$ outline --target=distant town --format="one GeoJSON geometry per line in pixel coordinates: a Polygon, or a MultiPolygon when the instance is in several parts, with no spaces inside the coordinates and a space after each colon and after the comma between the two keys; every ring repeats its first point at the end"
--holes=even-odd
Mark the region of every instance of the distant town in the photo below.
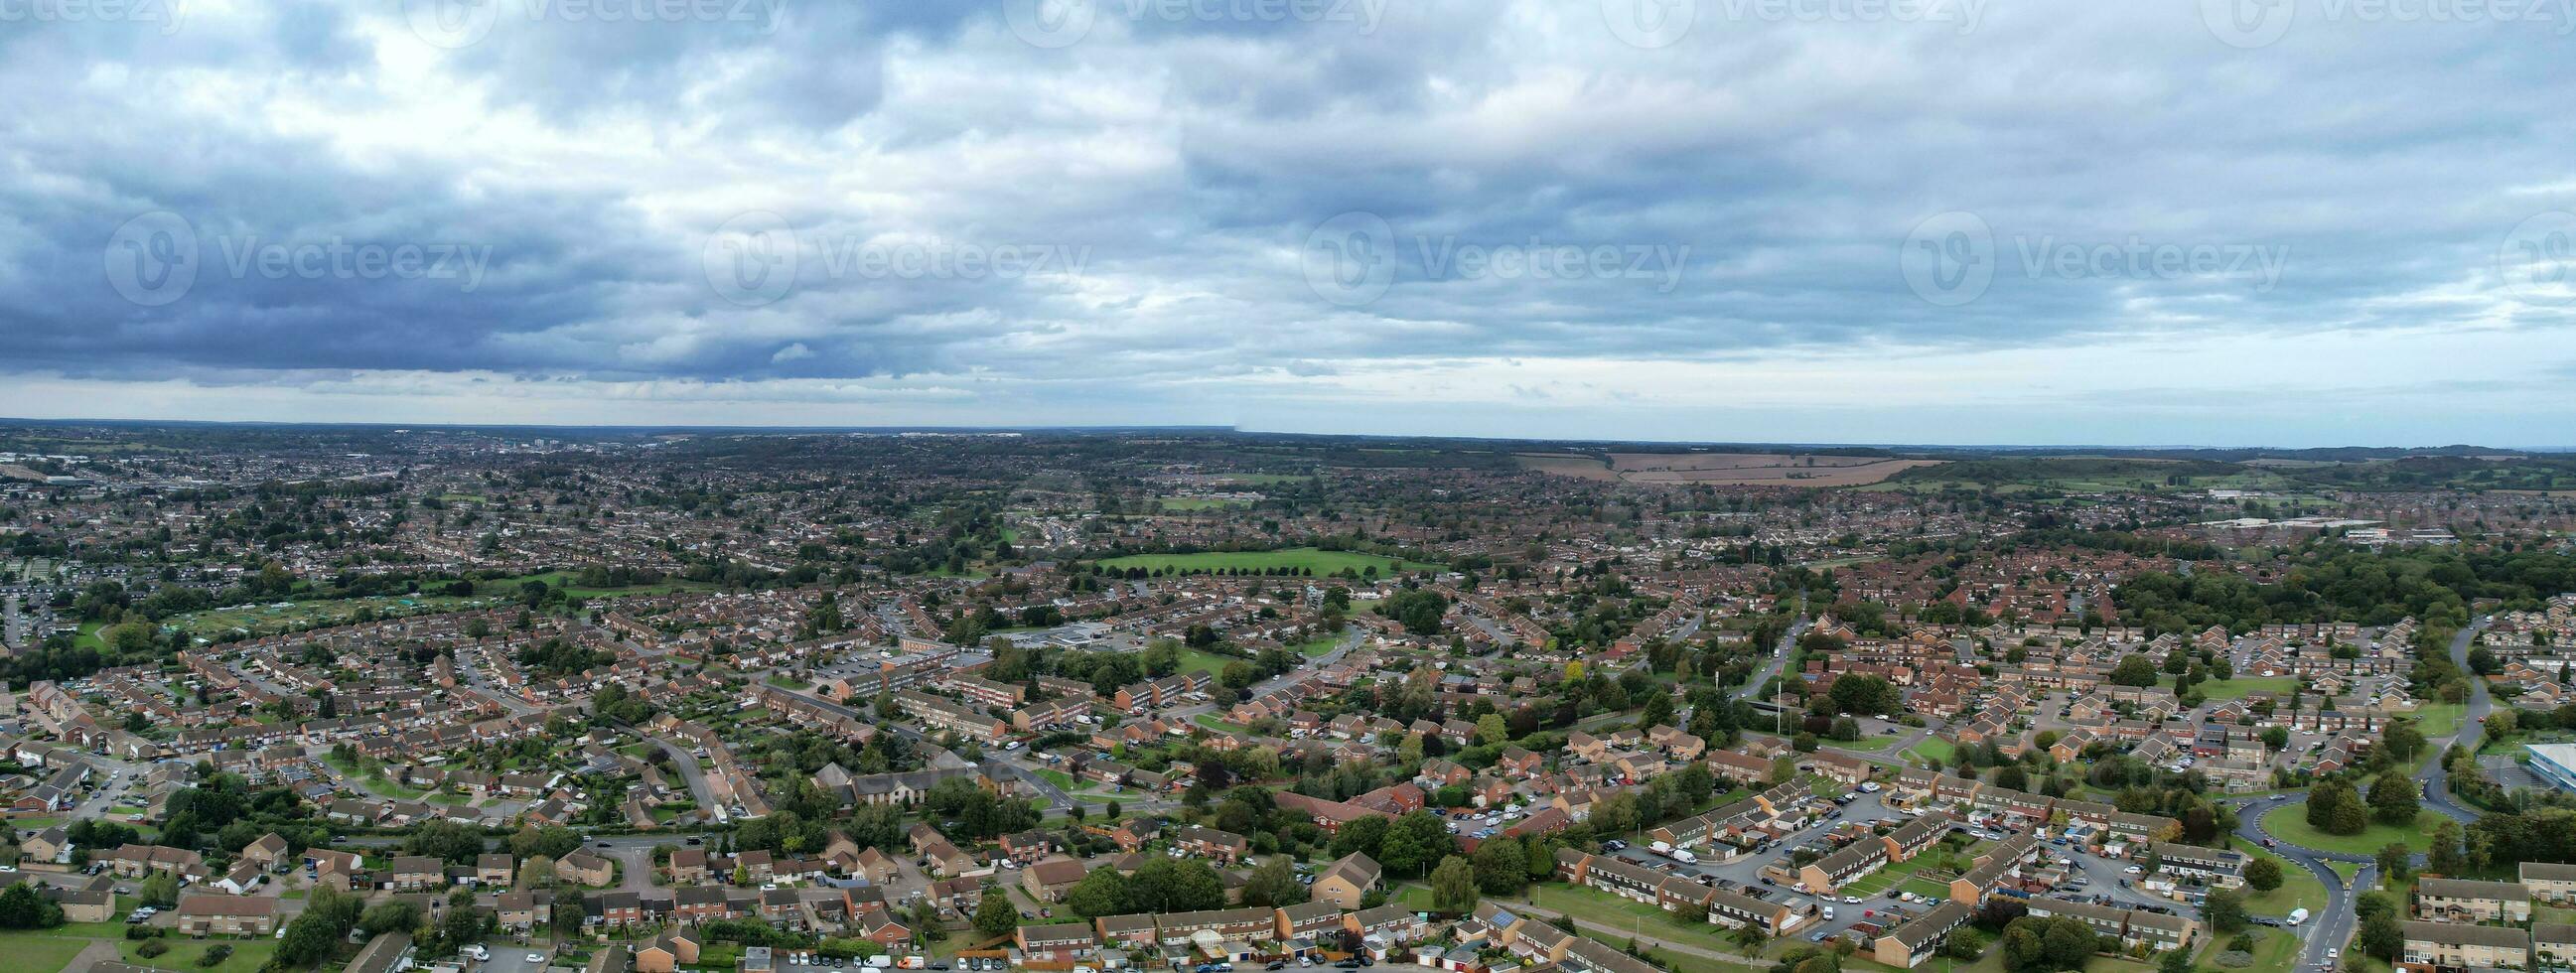
{"type": "Polygon", "coordinates": [[[2369,973],[2568,969],[2576,940],[2576,456],[2488,449],[1980,451],[1279,436],[1211,429],[810,432],[0,422],[0,706],[0,969],[40,971],[750,971],[886,969],[1221,973],[1404,966],[1470,973],[1852,973],[1923,968],[1980,973],[2369,973]]]}

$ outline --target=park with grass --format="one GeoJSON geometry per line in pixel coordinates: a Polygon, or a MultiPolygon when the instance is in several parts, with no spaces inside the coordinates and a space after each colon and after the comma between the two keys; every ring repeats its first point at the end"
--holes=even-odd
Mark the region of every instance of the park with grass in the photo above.
{"type": "Polygon", "coordinates": [[[2356,835],[2341,835],[2325,832],[2307,822],[2305,805],[2289,804],[2272,809],[2261,818],[2264,831],[2280,841],[2315,850],[2369,857],[2391,843],[2404,844],[2411,849],[2420,848],[2443,815],[2428,811],[2420,812],[2413,825],[2402,827],[2373,822],[2356,835]]]}

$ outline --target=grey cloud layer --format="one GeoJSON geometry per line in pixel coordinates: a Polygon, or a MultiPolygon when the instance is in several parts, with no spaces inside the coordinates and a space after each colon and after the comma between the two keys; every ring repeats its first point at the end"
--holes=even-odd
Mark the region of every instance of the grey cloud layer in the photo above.
{"type": "Polygon", "coordinates": [[[1624,43],[1593,2],[1391,2],[1376,25],[1171,16],[1109,0],[1081,41],[1056,49],[1024,43],[997,4],[786,2],[781,18],[610,24],[501,3],[489,32],[453,50],[423,44],[399,3],[263,5],[194,15],[172,32],[124,23],[12,23],[0,38],[0,333],[11,369],[84,377],[234,380],[307,371],[404,369],[620,379],[767,380],[953,374],[1086,384],[1107,374],[1147,384],[1259,372],[1322,376],[1348,363],[1493,357],[1739,358],[1812,345],[2015,346],[2097,335],[2465,326],[2531,328],[2535,345],[2568,352],[2567,309],[2501,293],[2494,253],[2531,214],[2576,206],[2573,42],[2549,24],[2390,24],[2307,16],[2275,45],[2247,50],[2217,40],[2192,4],[1991,4],[1976,26],[1774,18],[1742,3],[1700,0],[1691,33],[1666,48],[1624,43]],[[488,247],[479,283],[235,270],[228,258],[252,245],[333,242],[488,247]],[[1909,229],[1943,211],[1974,211],[1994,230],[1995,283],[1961,308],[1927,304],[1897,271],[1909,229]],[[108,284],[102,248],[132,216],[161,209],[186,217],[202,242],[198,280],[176,302],[140,307],[108,284]],[[729,302],[707,282],[709,235],[743,211],[774,212],[798,229],[794,288],[768,303],[729,302]],[[1393,284],[1373,300],[1340,307],[1309,283],[1310,230],[1349,210],[1378,214],[1392,231],[1393,284]],[[2285,257],[2277,282],[2030,264],[2049,249],[2132,245],[2266,248],[2285,257]],[[1565,247],[1635,250],[1679,274],[1540,279],[1456,262],[1461,249],[1543,256],[1565,247]],[[964,249],[1059,253],[1054,272],[852,272],[836,259],[964,249]]]}

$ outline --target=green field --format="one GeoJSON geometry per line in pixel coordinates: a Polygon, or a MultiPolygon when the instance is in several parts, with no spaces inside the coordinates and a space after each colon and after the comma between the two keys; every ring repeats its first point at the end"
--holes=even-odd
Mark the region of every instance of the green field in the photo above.
{"type": "Polygon", "coordinates": [[[212,970],[216,973],[250,973],[263,967],[276,952],[276,941],[267,938],[236,940],[196,940],[164,938],[170,949],[158,957],[146,961],[137,954],[138,941],[119,941],[119,946],[125,963],[153,968],[180,971],[212,970]],[[232,946],[232,953],[223,963],[210,967],[199,964],[199,959],[217,944],[232,946]]]}
{"type": "Polygon", "coordinates": [[[1822,747],[1855,751],[1874,751],[1883,750],[1902,740],[1902,736],[1882,736],[1865,736],[1858,740],[1850,741],[1830,740],[1820,741],[1822,747]]]}
{"type": "Polygon", "coordinates": [[[1261,572],[1266,570],[1301,569],[1319,577],[1346,571],[1362,573],[1373,567],[1381,575],[1410,571],[1435,569],[1438,565],[1404,561],[1372,554],[1304,548],[1269,551],[1219,552],[1132,555],[1100,561],[1101,566],[1116,569],[1140,568],[1169,573],[1204,573],[1222,570],[1261,572]]]}
{"type": "Polygon", "coordinates": [[[2282,870],[2285,880],[2281,886],[2268,893],[2254,893],[2248,888],[2247,908],[2254,913],[2273,916],[2285,916],[2294,909],[2304,908],[2321,913],[2327,902],[2326,886],[2306,869],[2240,838],[2230,840],[2236,850],[2256,857],[2272,859],[2282,870]]]}
{"type": "Polygon", "coordinates": [[[2279,677],[2239,677],[2224,681],[2209,680],[2198,685],[2196,690],[2213,702],[2236,700],[2258,692],[2276,695],[2285,695],[2300,684],[2298,677],[2283,676],[2279,677]]]}
{"type": "Polygon", "coordinates": [[[2420,814],[2414,827],[2402,828],[2373,823],[2358,835],[2338,835],[2323,833],[2306,822],[2304,805],[2279,807],[2266,814],[2260,823],[2267,832],[2281,841],[2315,849],[2357,855],[2374,855],[2383,847],[2393,842],[2410,844],[2429,832],[2442,816],[2429,810],[2420,814]]]}
{"type": "Polygon", "coordinates": [[[1178,497],[1158,500],[1159,509],[1170,512],[1196,512],[1200,511],[1249,508],[1252,504],[1246,500],[1202,497],[1178,497]]]}
{"type": "Polygon", "coordinates": [[[1949,741],[1936,736],[1927,738],[1905,752],[1905,756],[1940,766],[1947,766],[1956,760],[1957,747],[1949,741]]]}
{"type": "MultiPolygon", "coordinates": [[[[1694,921],[1685,923],[1659,908],[1591,888],[1550,882],[1530,886],[1529,902],[1538,907],[1570,915],[1588,929],[1599,927],[1595,934],[1605,933],[1626,933],[1630,931],[1662,941],[1739,955],[1744,950],[1725,935],[1725,928],[1704,922],[1704,917],[1692,917],[1694,921]]],[[[1423,896],[1426,904],[1429,897],[1426,889],[1423,896]]]]}
{"type": "Polygon", "coordinates": [[[0,934],[0,948],[9,958],[7,967],[39,973],[57,973],[67,968],[90,940],[60,934],[60,930],[46,931],[20,931],[0,934]]]}
{"type": "Polygon", "coordinates": [[[2420,732],[2429,740],[2436,740],[2451,736],[2456,733],[2465,715],[2467,703],[2425,703],[2419,705],[2413,716],[2417,720],[2420,732]]]}

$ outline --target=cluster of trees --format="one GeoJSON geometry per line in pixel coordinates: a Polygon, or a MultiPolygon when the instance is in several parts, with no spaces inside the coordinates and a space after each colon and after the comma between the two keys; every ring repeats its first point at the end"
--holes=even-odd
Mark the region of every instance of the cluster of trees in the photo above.
{"type": "MultiPolygon", "coordinates": [[[[1075,914],[1086,918],[1142,912],[1162,913],[1225,908],[1225,889],[1221,876],[1203,859],[1156,856],[1139,865],[1132,877],[1107,868],[1092,871],[1065,893],[1064,906],[1075,914]]],[[[1273,875],[1264,879],[1256,869],[1255,882],[1247,881],[1245,904],[1251,905],[1257,883],[1264,904],[1291,905],[1305,902],[1304,886],[1297,882],[1285,858],[1276,858],[1273,875]],[[1285,889],[1280,886],[1278,873],[1285,873],[1285,889]]]]}
{"type": "Polygon", "coordinates": [[[1848,675],[1835,678],[1824,699],[1812,701],[1816,708],[1827,713],[1887,716],[1905,713],[1902,692],[1887,679],[1873,675],[1848,675]]]}
{"type": "Polygon", "coordinates": [[[1403,625],[1407,631],[1417,635],[1429,635],[1439,633],[1443,619],[1449,607],[1448,599],[1437,592],[1422,588],[1408,588],[1385,600],[1379,609],[1381,613],[1403,625]]]}
{"type": "Polygon", "coordinates": [[[2321,831],[2341,835],[2359,834],[2373,822],[2400,827],[2412,826],[2420,811],[2416,781],[2401,770],[2389,770],[2370,782],[2366,801],[2352,784],[2341,778],[2324,781],[2312,789],[2305,811],[2307,823],[2321,831]]]}
{"type": "Polygon", "coordinates": [[[610,681],[595,690],[591,699],[591,707],[594,714],[602,719],[629,725],[642,724],[653,716],[656,708],[644,697],[628,692],[622,684],[610,681]]]}
{"type": "Polygon", "coordinates": [[[610,664],[614,660],[609,654],[592,650],[566,641],[560,638],[549,638],[543,642],[527,646],[517,653],[516,660],[519,665],[536,673],[551,677],[569,676],[610,664]]]}
{"type": "Polygon", "coordinates": [[[2434,627],[2457,627],[2467,622],[2467,603],[2480,598],[2501,599],[2507,607],[2537,607],[2541,598],[2576,587],[2576,560],[2539,551],[2508,552],[2454,548],[2359,552],[2337,541],[2319,540],[2292,551],[2293,566],[2280,582],[2265,585],[2228,571],[2200,571],[2187,576],[2160,572],[2128,579],[2115,594],[2123,615],[2139,621],[2153,634],[2196,631],[2217,624],[2239,633],[2273,622],[2296,623],[2347,620],[2383,626],[2412,615],[2434,627]]]}
{"type": "Polygon", "coordinates": [[[2000,942],[2002,966],[2011,973],[2049,973],[2053,971],[2082,969],[2099,949],[2101,936],[2082,920],[2070,917],[2033,917],[2025,915],[2012,921],[2004,927],[2000,942]]]}
{"type": "Polygon", "coordinates": [[[957,826],[942,829],[952,837],[979,840],[1027,830],[1038,826],[1041,812],[1033,801],[1000,798],[964,778],[951,778],[933,786],[924,796],[922,805],[928,813],[942,821],[956,820],[957,826]]]}

